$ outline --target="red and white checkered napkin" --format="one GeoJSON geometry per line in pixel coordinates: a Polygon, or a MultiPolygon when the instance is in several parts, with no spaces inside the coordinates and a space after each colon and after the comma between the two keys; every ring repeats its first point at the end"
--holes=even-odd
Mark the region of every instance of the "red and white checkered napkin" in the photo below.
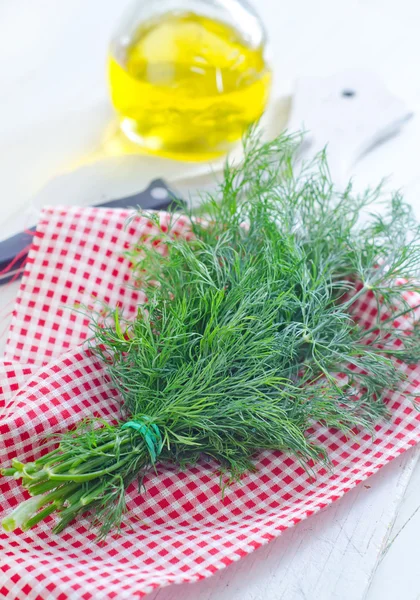
{"type": "MultiPolygon", "coordinates": [[[[165,468],[146,480],[147,493],[139,495],[134,484],[130,489],[128,523],[133,527],[125,527],[122,536],[109,536],[103,546],[98,547],[86,520],[81,520],[59,535],[51,534],[52,518],[27,533],[1,534],[0,595],[15,599],[101,599],[142,597],[153,589],[173,583],[198,581],[209,576],[279,535],[282,531],[327,506],[397,456],[418,442],[420,437],[420,415],[404,395],[405,390],[419,386],[420,367],[405,368],[409,377],[403,391],[388,398],[392,419],[377,425],[375,440],[367,432],[350,441],[334,431],[319,427],[314,435],[328,450],[335,467],[332,473],[322,469],[314,482],[296,461],[280,453],[264,452],[259,456],[257,473],[249,475],[221,496],[218,477],[208,464],[180,473],[165,468]]],[[[98,209],[45,209],[29,259],[29,263],[20,290],[0,376],[0,463],[6,466],[14,456],[31,460],[37,456],[43,434],[66,430],[84,417],[94,414],[109,418],[117,414],[116,395],[107,383],[102,366],[79,346],[89,334],[88,323],[84,317],[68,308],[76,303],[89,304],[96,298],[113,306],[119,303],[128,312],[133,312],[141,294],[127,286],[129,267],[122,255],[123,250],[140,237],[147,243],[150,236],[157,233],[157,228],[143,217],[125,228],[128,212],[98,209]]],[[[17,481],[1,478],[2,516],[26,497],[17,481]]],[[[374,303],[368,299],[358,305],[359,316],[368,323],[376,313],[374,303]]],[[[186,224],[180,219],[177,234],[186,234],[186,224]]],[[[167,224],[168,216],[162,213],[161,225],[167,224]]]]}

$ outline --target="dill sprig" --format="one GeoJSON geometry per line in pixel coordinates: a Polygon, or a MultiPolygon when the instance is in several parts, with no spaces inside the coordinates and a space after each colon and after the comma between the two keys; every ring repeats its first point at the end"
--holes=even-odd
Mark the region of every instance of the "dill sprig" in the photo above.
{"type": "Polygon", "coordinates": [[[199,219],[190,214],[192,238],[188,241],[172,235],[172,227],[158,235],[167,250],[165,254],[139,243],[128,253],[133,265],[133,279],[146,290],[147,302],[139,306],[135,320],[128,320],[117,310],[111,310],[108,320],[93,319],[92,349],[102,358],[121,400],[120,422],[115,425],[91,420],[59,438],[58,448],[26,466],[18,461],[2,472],[20,479],[32,496],[2,522],[5,529],[30,528],[51,513],[58,513],[57,533],[79,516],[88,512],[101,537],[120,525],[125,509],[125,490],[132,481],[141,479],[159,462],[187,467],[205,456],[216,461],[232,481],[254,468],[253,458],[262,449],[284,451],[307,466],[328,459],[324,448],[315,443],[308,432],[317,422],[355,436],[358,428],[369,428],[386,414],[385,395],[399,386],[404,377],[396,358],[412,364],[420,359],[420,336],[417,324],[408,333],[395,325],[395,318],[415,312],[403,298],[406,291],[420,291],[417,281],[420,259],[420,229],[399,193],[381,206],[380,213],[360,218],[380,196],[380,188],[355,196],[350,185],[341,194],[333,189],[324,153],[298,173],[292,166],[299,137],[284,135],[263,145],[254,131],[244,142],[245,158],[240,165],[227,165],[217,194],[204,196],[199,219]],[[377,300],[378,315],[369,328],[356,316],[355,305],[368,294],[377,300]]]}

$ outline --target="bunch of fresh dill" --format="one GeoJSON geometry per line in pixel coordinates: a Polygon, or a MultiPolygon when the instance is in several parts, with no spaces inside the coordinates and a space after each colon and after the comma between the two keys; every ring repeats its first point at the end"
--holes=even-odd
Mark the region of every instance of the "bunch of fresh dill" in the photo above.
{"type": "Polygon", "coordinates": [[[201,218],[191,220],[193,238],[190,242],[162,233],[168,255],[138,245],[131,252],[134,278],[145,288],[148,299],[131,322],[114,310],[112,323],[94,322],[93,346],[102,357],[121,398],[121,422],[113,425],[92,421],[60,437],[58,447],[30,465],[16,461],[1,473],[19,478],[32,496],[3,521],[4,529],[28,529],[52,513],[58,512],[57,533],[81,514],[90,513],[101,537],[120,524],[125,508],[125,490],[133,480],[140,480],[158,462],[170,462],[183,467],[196,463],[201,456],[213,458],[233,480],[253,468],[253,457],[262,449],[282,450],[303,462],[326,460],[325,450],[312,442],[307,430],[317,422],[351,434],[356,427],[368,427],[385,414],[384,394],[397,386],[403,377],[395,359],[416,363],[420,357],[420,335],[416,326],[407,336],[393,326],[395,317],[414,310],[403,301],[402,292],[420,289],[414,282],[420,263],[420,230],[407,206],[397,194],[363,225],[359,216],[380,195],[377,189],[355,198],[350,186],[342,193],[334,192],[323,155],[296,176],[292,167],[298,139],[286,135],[262,145],[255,134],[245,140],[245,160],[238,166],[227,166],[217,195],[204,198],[201,218]],[[367,330],[351,316],[355,301],[368,292],[374,295],[380,308],[375,326],[367,330]],[[348,375],[338,383],[335,373],[348,375]]]}

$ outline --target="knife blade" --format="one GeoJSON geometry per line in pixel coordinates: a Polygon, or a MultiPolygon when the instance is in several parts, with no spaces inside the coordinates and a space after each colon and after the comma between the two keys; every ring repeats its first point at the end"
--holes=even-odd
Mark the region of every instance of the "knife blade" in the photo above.
{"type": "MultiPolygon", "coordinates": [[[[132,209],[140,208],[148,210],[175,210],[184,204],[167,185],[162,179],[157,179],[152,181],[146,189],[140,192],[130,196],[97,204],[95,206],[103,208],[115,208],[132,209]]],[[[36,226],[29,228],[25,231],[12,236],[0,242],[0,286],[19,276],[23,271],[23,266],[25,262],[29,248],[32,242],[36,226]]]]}

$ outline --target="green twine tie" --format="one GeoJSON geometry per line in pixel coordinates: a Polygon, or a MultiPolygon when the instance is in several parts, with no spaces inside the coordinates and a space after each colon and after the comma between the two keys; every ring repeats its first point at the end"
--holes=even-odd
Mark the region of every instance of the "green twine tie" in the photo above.
{"type": "Polygon", "coordinates": [[[130,421],[126,422],[120,429],[130,428],[133,429],[142,435],[150,454],[152,465],[156,462],[157,458],[162,450],[163,444],[162,436],[158,427],[155,423],[152,423],[150,417],[145,415],[140,418],[143,420],[130,421]]]}

